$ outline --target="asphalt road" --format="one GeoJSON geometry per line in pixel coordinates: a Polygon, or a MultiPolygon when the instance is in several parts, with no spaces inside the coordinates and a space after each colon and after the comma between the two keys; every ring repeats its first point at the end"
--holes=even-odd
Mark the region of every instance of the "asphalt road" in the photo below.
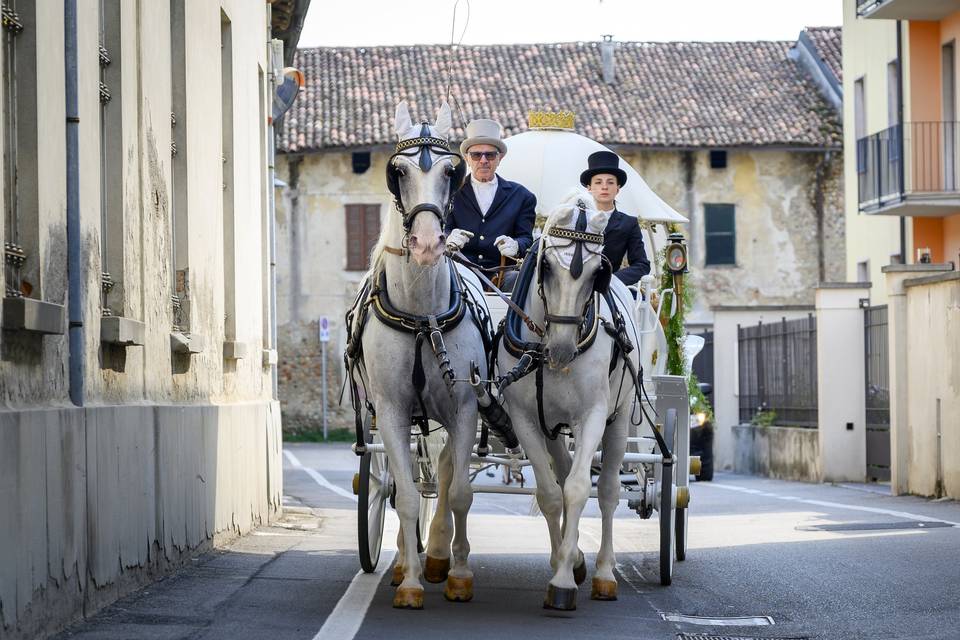
{"type": "MultiPolygon", "coordinates": [[[[960,503],[885,495],[882,487],[813,485],[718,473],[713,482],[692,484],[688,560],[676,565],[673,585],[663,588],[658,581],[658,533],[656,516],[644,522],[622,503],[615,524],[620,589],[618,602],[591,602],[588,580],[581,589],[576,612],[545,611],[540,604],[550,575],[545,522],[531,513],[531,497],[476,494],[469,522],[476,595],[471,603],[455,604],[443,600],[442,585],[427,584],[424,611],[394,611],[388,575],[358,575],[355,507],[349,488],[358,461],[344,445],[289,445],[285,459],[285,494],[289,509],[281,521],[198,559],[176,574],[125,598],[57,637],[82,639],[147,638],[293,638],[417,638],[513,638],[555,640],[560,637],[655,639],[695,638],[960,639],[960,525],[960,503]],[[753,617],[752,624],[729,625],[731,617],[753,617]]],[[[584,514],[581,541],[591,570],[600,534],[599,512],[594,501],[584,514]]],[[[388,572],[392,549],[388,539],[378,569],[388,572]]],[[[501,479],[481,474],[477,481],[496,485],[501,479]]]]}

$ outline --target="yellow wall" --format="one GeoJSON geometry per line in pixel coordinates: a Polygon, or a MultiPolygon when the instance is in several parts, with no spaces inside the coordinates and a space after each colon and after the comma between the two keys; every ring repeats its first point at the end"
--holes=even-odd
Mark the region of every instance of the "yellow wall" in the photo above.
{"type": "MultiPolygon", "coordinates": [[[[887,64],[896,58],[896,22],[887,20],[863,20],[856,17],[856,0],[844,0],[843,42],[844,140],[844,164],[846,239],[846,277],[848,281],[858,280],[858,262],[869,261],[869,279],[873,284],[870,297],[875,304],[885,303],[887,294],[881,268],[889,263],[891,255],[899,253],[899,218],[887,216],[873,216],[859,213],[859,205],[856,166],[856,136],[854,124],[854,82],[861,77],[865,78],[866,135],[888,128],[887,85],[887,64]]],[[[907,246],[910,246],[910,224],[907,220],[907,246]]],[[[905,104],[905,111],[909,110],[909,104],[905,104]]]]}

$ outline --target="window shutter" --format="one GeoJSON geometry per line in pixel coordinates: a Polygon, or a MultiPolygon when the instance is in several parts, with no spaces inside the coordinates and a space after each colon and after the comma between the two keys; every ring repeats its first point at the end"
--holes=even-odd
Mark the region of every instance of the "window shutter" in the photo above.
{"type": "Polygon", "coordinates": [[[345,206],[345,221],[347,241],[347,270],[365,270],[369,268],[369,256],[372,249],[379,237],[380,229],[380,205],[369,205],[351,204],[345,206]]]}
{"type": "Polygon", "coordinates": [[[735,207],[731,204],[705,204],[704,208],[705,216],[705,240],[706,250],[705,265],[736,265],[736,257],[735,207]]]}

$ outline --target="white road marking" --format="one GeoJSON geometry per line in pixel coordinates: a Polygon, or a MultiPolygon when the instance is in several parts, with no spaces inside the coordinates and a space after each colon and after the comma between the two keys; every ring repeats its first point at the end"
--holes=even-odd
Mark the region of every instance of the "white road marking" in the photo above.
{"type": "MultiPolygon", "coordinates": [[[[395,542],[399,523],[394,511],[387,510],[383,538],[383,546],[377,569],[374,573],[368,574],[360,570],[353,578],[348,588],[312,640],[353,640],[363,623],[368,609],[385,572],[393,566],[397,551],[395,542]]],[[[318,485],[357,503],[358,498],[348,491],[329,482],[322,474],[311,468],[303,466],[299,460],[291,451],[284,448],[283,452],[293,467],[306,472],[318,485]]]]}
{"type": "Polygon", "coordinates": [[[284,449],[283,453],[294,468],[301,470],[307,473],[318,485],[352,501],[357,503],[358,499],[353,493],[335,485],[328,481],[322,474],[311,468],[302,465],[298,458],[289,449],[284,449]]]}
{"type": "Polygon", "coordinates": [[[770,626],[775,624],[771,617],[767,616],[725,617],[720,617],[716,618],[697,616],[692,616],[676,613],[660,613],[661,618],[665,621],[707,626],[770,626]]]}
{"type": "Polygon", "coordinates": [[[960,527],[960,522],[955,522],[933,517],[906,512],[872,507],[860,506],[821,500],[809,499],[763,491],[732,485],[712,482],[710,483],[698,483],[698,486],[710,487],[773,498],[784,501],[795,502],[825,507],[865,512],[891,516],[921,522],[937,522],[960,527]]]}
{"type": "MultiPolygon", "coordinates": [[[[361,626],[384,573],[392,567],[396,553],[396,548],[381,555],[376,573],[366,574],[361,570],[355,575],[348,588],[313,639],[314,640],[353,640],[361,626]]],[[[385,530],[385,542],[389,538],[385,530]]]]}

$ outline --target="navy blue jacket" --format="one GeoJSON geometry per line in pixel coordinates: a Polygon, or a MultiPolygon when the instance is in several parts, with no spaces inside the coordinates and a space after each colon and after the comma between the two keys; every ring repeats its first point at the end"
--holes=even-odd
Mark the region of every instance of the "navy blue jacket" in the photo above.
{"type": "Polygon", "coordinates": [[[641,229],[636,218],[615,210],[611,215],[604,233],[604,246],[603,253],[611,262],[615,275],[627,285],[636,284],[642,276],[648,274],[652,268],[645,252],[641,229]],[[625,254],[628,258],[628,267],[620,268],[625,254]]]}
{"type": "Polygon", "coordinates": [[[494,199],[486,215],[482,216],[469,176],[454,197],[453,209],[446,222],[445,233],[449,234],[451,230],[457,228],[474,233],[474,237],[463,247],[462,252],[471,260],[484,267],[500,266],[500,254],[493,241],[503,234],[515,239],[519,246],[518,258],[522,258],[532,244],[532,232],[535,221],[536,197],[523,186],[497,176],[498,186],[494,199]]]}

